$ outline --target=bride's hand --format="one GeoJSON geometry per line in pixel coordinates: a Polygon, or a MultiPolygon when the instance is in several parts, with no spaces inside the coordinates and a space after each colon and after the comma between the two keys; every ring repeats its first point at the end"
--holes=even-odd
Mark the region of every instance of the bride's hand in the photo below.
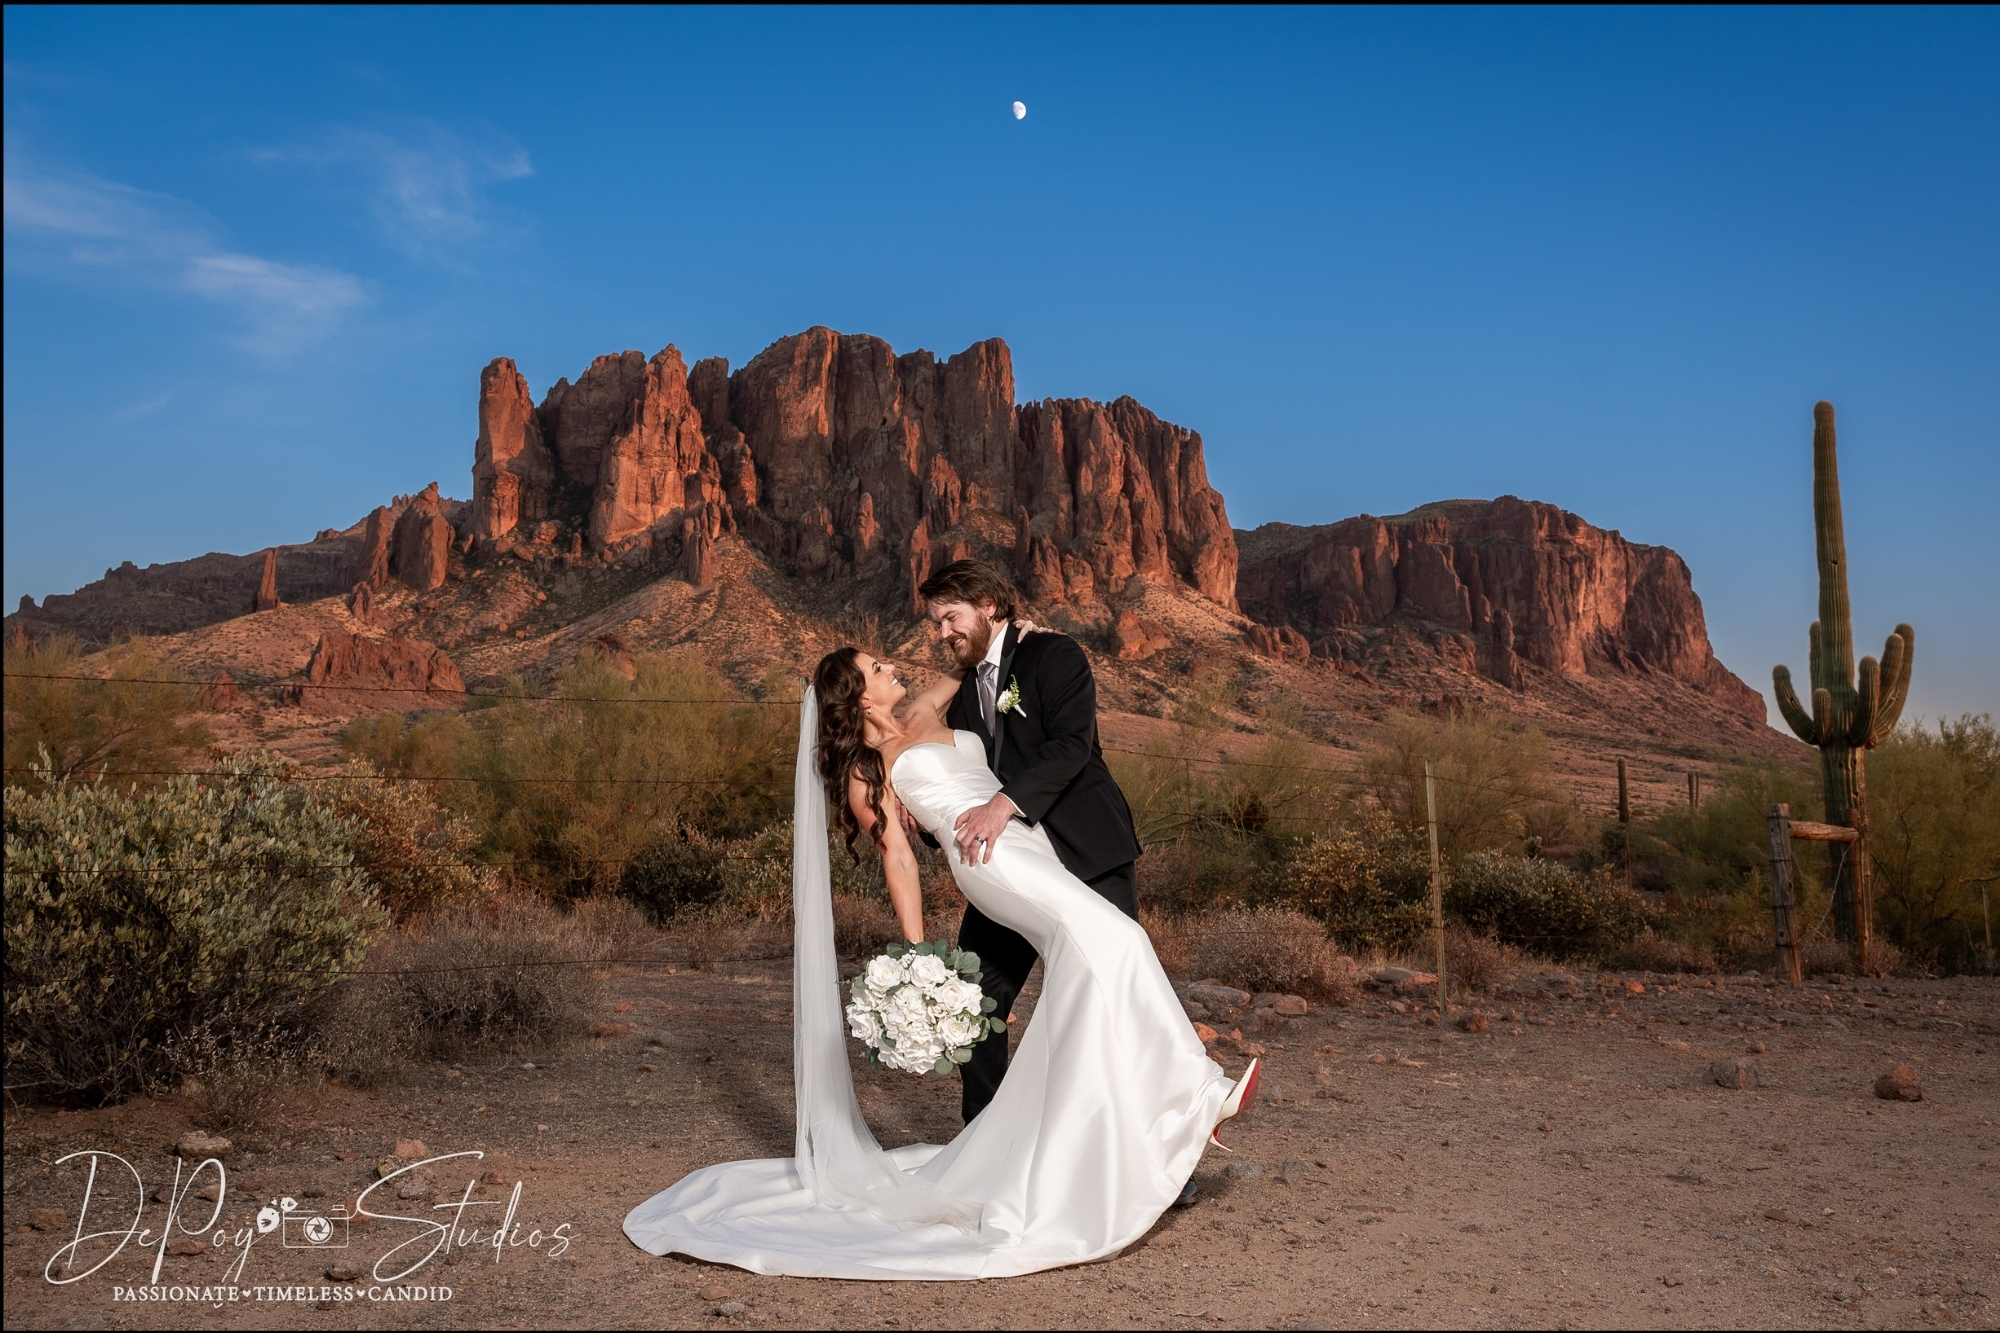
{"type": "Polygon", "coordinates": [[[1053,634],[1061,632],[1051,627],[1041,626],[1030,620],[1023,618],[1017,621],[1017,625],[1021,638],[1034,634],[1053,634]]]}

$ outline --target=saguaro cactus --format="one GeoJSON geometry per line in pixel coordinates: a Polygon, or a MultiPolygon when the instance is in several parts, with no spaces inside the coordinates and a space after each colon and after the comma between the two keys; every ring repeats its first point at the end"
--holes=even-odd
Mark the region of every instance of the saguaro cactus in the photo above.
{"type": "Polygon", "coordinates": [[[1854,658],[1843,525],[1836,455],[1835,412],[1830,402],[1820,401],[1814,409],[1814,509],[1820,617],[1809,629],[1811,712],[1802,707],[1787,666],[1774,667],[1775,694],[1780,711],[1798,738],[1820,750],[1826,820],[1856,829],[1862,835],[1856,843],[1831,843],[1836,932],[1855,946],[1864,964],[1872,927],[1864,753],[1891,735],[1906,701],[1913,653],[1914,631],[1906,622],[1888,636],[1882,658],[1863,657],[1857,673],[1854,658]]]}

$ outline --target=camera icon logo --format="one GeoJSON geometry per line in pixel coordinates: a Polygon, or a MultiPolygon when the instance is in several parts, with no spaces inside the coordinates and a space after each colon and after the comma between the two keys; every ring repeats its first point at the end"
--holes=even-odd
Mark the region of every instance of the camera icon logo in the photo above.
{"type": "Polygon", "coordinates": [[[296,1200],[287,1196],[279,1201],[281,1211],[282,1241],[285,1248],[320,1249],[345,1248],[349,1242],[350,1215],[344,1204],[321,1212],[308,1212],[301,1209],[296,1200]]]}

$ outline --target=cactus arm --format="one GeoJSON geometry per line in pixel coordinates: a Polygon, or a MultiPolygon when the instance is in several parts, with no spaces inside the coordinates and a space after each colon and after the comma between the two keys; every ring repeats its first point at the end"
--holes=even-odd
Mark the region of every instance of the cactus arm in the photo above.
{"type": "Polygon", "coordinates": [[[1808,633],[1809,643],[1809,659],[1808,680],[1809,690],[1819,688],[1827,683],[1823,676],[1824,660],[1821,630],[1821,622],[1816,620],[1810,625],[1808,633]]]}
{"type": "Polygon", "coordinates": [[[1819,732],[1812,718],[1801,705],[1796,693],[1787,667],[1780,665],[1774,668],[1773,676],[1775,695],[1779,710],[1785,721],[1802,742],[1810,746],[1819,745],[1819,732]]]}
{"type": "Polygon", "coordinates": [[[1823,745],[1831,740],[1834,734],[1832,718],[1832,696],[1830,690],[1822,687],[1814,690],[1812,694],[1813,718],[1817,733],[1821,736],[1823,745]]]}
{"type": "Polygon", "coordinates": [[[1906,703],[1913,659],[1914,629],[1904,622],[1887,639],[1880,669],[1881,675],[1873,724],[1866,745],[1879,745],[1893,733],[1906,703]]]}
{"type": "Polygon", "coordinates": [[[1853,719],[1848,731],[1848,743],[1864,749],[1871,744],[1869,737],[1873,734],[1877,715],[1880,678],[1880,666],[1873,656],[1863,656],[1858,667],[1857,699],[1853,719]]]}

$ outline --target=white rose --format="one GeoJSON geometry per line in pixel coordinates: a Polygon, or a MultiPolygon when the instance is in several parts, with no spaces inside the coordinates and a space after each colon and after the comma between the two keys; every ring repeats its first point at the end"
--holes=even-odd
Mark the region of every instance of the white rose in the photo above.
{"type": "Polygon", "coordinates": [[[906,977],[902,964],[896,959],[883,955],[875,958],[868,963],[864,971],[867,987],[879,993],[884,993],[905,981],[906,977]]]}
{"type": "Polygon", "coordinates": [[[910,973],[913,979],[926,986],[937,986],[948,982],[954,975],[942,960],[933,954],[918,955],[911,964],[910,973]]]}
{"type": "Polygon", "coordinates": [[[984,994],[977,983],[960,978],[939,989],[939,1002],[951,1013],[965,1012],[977,1014],[984,994]]]}
{"type": "Polygon", "coordinates": [[[846,1015],[849,1023],[851,1035],[870,1047],[880,1047],[883,1030],[878,1017],[871,1009],[858,1004],[847,1006],[846,1015]]]}
{"type": "Polygon", "coordinates": [[[937,1029],[939,1038],[946,1048],[953,1049],[971,1045],[977,1040],[982,1028],[972,1020],[954,1016],[940,1022],[937,1029]]]}

